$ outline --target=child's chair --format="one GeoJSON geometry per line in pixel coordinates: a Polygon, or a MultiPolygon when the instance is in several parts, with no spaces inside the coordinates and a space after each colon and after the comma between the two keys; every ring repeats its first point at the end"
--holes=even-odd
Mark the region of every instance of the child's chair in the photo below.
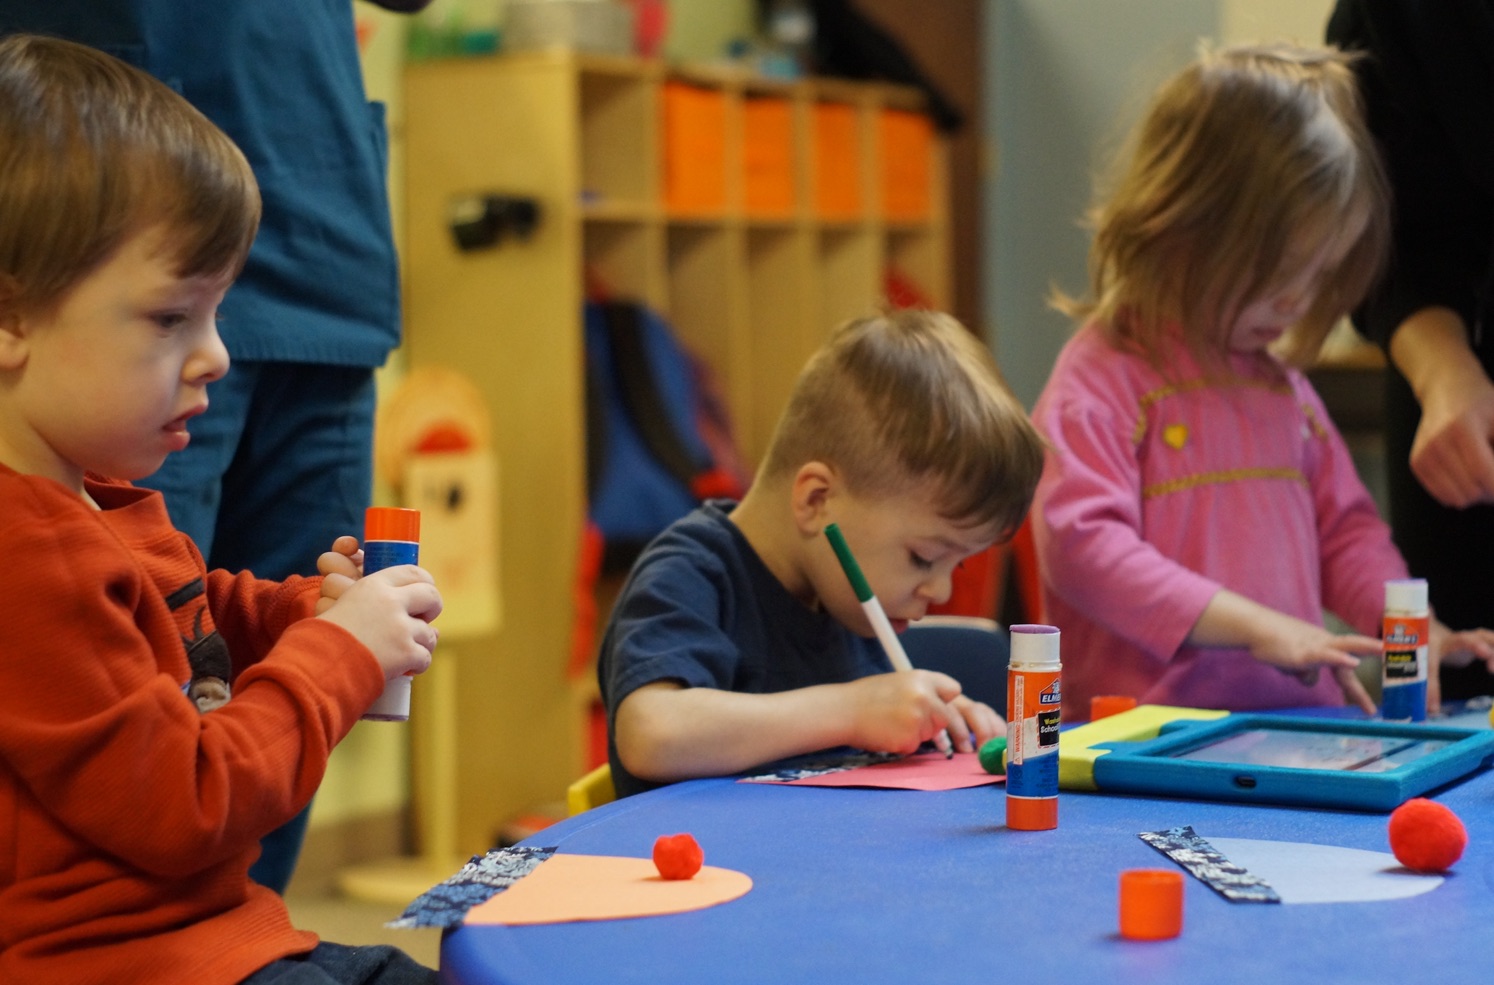
{"type": "Polygon", "coordinates": [[[1010,655],[1009,638],[996,621],[981,617],[950,615],[930,615],[910,624],[900,638],[913,667],[944,672],[960,681],[964,694],[989,705],[1002,715],[1006,710],[1006,673],[1010,655]]]}
{"type": "Polygon", "coordinates": [[[604,762],[570,784],[567,791],[567,803],[569,814],[573,816],[616,799],[616,795],[609,764],[604,762]]]}

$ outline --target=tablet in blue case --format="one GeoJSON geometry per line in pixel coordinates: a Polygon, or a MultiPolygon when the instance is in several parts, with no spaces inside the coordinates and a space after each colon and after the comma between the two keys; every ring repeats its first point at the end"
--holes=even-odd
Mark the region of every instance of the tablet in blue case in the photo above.
{"type": "Polygon", "coordinates": [[[1101,790],[1157,794],[1206,799],[1389,811],[1409,799],[1455,782],[1494,763],[1494,731],[1429,725],[1256,714],[1233,714],[1211,721],[1179,720],[1165,725],[1157,737],[1146,741],[1099,743],[1092,748],[1105,751],[1093,761],[1093,785],[1101,790]]]}

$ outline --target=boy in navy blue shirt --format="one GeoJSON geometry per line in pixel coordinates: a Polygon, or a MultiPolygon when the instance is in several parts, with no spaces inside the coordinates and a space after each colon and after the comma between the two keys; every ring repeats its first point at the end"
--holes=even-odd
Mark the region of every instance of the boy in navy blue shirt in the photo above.
{"type": "Polygon", "coordinates": [[[1013,533],[1025,514],[1042,467],[1043,444],[1021,407],[1004,386],[985,347],[950,316],[924,311],[901,311],[854,321],[840,329],[802,372],[753,484],[740,503],[711,501],[661,534],[637,561],[614,607],[601,650],[598,677],[608,711],[609,759],[619,796],[686,778],[730,774],[784,758],[840,745],[906,754],[946,728],[957,750],[968,752],[1004,727],[996,710],[962,696],[957,680],[933,671],[893,672],[823,530],[837,522],[897,632],[949,597],[952,574],[961,561],[1013,533]]]}

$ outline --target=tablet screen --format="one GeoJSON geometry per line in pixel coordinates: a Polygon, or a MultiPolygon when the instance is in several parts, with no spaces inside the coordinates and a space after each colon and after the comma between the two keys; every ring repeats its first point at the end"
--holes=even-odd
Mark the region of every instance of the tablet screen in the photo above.
{"type": "Polygon", "coordinates": [[[1306,769],[1363,772],[1387,772],[1441,750],[1452,744],[1449,740],[1373,736],[1344,733],[1258,728],[1245,730],[1203,745],[1171,753],[1174,758],[1197,761],[1306,769]]]}

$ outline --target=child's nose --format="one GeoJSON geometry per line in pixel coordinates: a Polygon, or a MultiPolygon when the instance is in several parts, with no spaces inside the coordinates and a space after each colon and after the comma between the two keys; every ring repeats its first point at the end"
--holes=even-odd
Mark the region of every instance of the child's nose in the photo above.
{"type": "Polygon", "coordinates": [[[230,357],[218,333],[214,330],[193,353],[185,368],[184,375],[191,383],[208,383],[213,382],[225,376],[230,364],[230,357]]]}
{"type": "Polygon", "coordinates": [[[920,584],[917,595],[933,606],[946,603],[952,594],[952,575],[948,574],[933,575],[920,584]]]}

